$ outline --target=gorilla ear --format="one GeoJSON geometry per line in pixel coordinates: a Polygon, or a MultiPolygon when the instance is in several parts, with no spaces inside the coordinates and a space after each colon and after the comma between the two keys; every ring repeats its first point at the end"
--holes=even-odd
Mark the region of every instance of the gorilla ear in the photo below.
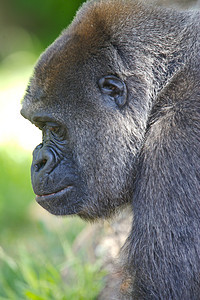
{"type": "Polygon", "coordinates": [[[101,78],[98,83],[101,92],[105,98],[115,102],[120,108],[124,106],[126,104],[127,98],[127,89],[125,83],[119,78],[113,75],[109,75],[101,78]]]}

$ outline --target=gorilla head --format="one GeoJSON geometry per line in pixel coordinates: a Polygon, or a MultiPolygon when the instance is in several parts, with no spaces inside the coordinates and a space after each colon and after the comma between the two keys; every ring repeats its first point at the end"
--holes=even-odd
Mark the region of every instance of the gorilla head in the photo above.
{"type": "MultiPolygon", "coordinates": [[[[107,3],[104,8],[98,1],[96,5],[85,5],[79,13],[72,24],[42,55],[37,64],[23,103],[22,115],[41,129],[43,134],[43,141],[34,151],[32,169],[32,184],[38,203],[52,213],[61,215],[76,214],[86,218],[106,217],[118,207],[130,201],[132,192],[135,165],[138,152],[141,147],[144,136],[149,106],[149,97],[145,80],[136,75],[130,74],[126,66],[130,57],[124,58],[123,49],[120,49],[120,35],[115,33],[116,28],[112,28],[109,20],[102,21],[103,16],[108,18],[107,3]]],[[[109,11],[113,10],[110,2],[109,11]]],[[[122,12],[126,13],[125,9],[121,7],[122,12]]],[[[128,36],[124,36],[125,41],[128,36]]]]}

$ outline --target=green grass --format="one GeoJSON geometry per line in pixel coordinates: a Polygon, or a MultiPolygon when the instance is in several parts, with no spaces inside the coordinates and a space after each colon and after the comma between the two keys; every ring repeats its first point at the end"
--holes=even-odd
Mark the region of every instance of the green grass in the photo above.
{"type": "Polygon", "coordinates": [[[67,299],[75,300],[82,299],[95,299],[102,286],[102,277],[105,273],[100,270],[100,263],[98,262],[92,265],[86,262],[82,256],[78,256],[73,253],[72,248],[66,237],[65,239],[61,238],[60,234],[51,232],[51,242],[44,232],[43,237],[46,240],[45,247],[40,244],[37,245],[37,249],[31,250],[25,245],[17,246],[17,256],[15,259],[7,254],[3,249],[0,249],[0,265],[1,269],[0,276],[0,299],[20,299],[36,299],[40,300],[53,299],[67,299]],[[48,248],[54,243],[53,250],[48,251],[48,248]],[[65,272],[68,274],[64,276],[65,272]]]}
{"type": "Polygon", "coordinates": [[[45,219],[38,219],[32,209],[34,196],[32,191],[29,172],[30,172],[31,157],[30,153],[25,152],[20,148],[13,145],[9,145],[0,148],[0,253],[0,300],[23,300],[27,299],[40,300],[46,300],[50,299],[55,300],[86,300],[95,299],[99,292],[102,286],[102,278],[104,273],[101,269],[101,262],[97,261],[94,265],[87,262],[85,253],[74,253],[73,246],[74,241],[86,224],[78,218],[68,218],[61,220],[61,224],[56,225],[58,219],[52,216],[50,222],[55,224],[49,226],[45,219]]]}

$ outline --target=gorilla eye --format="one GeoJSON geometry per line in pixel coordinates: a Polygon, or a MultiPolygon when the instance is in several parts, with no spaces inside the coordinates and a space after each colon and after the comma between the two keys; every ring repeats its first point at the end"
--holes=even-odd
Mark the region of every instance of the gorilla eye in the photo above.
{"type": "Polygon", "coordinates": [[[63,131],[60,125],[57,124],[52,122],[48,122],[47,121],[46,126],[51,133],[57,135],[61,136],[63,133],[63,131]]]}
{"type": "Polygon", "coordinates": [[[108,100],[115,101],[115,102],[120,108],[124,106],[126,104],[127,98],[127,89],[125,83],[119,78],[113,75],[109,75],[101,78],[98,83],[100,90],[104,97],[108,100]]]}
{"type": "Polygon", "coordinates": [[[60,129],[59,126],[55,126],[53,127],[49,127],[49,130],[54,133],[58,134],[60,129]]]}
{"type": "Polygon", "coordinates": [[[45,124],[41,122],[42,123],[39,122],[37,123],[34,124],[34,125],[41,130],[43,130],[43,129],[45,125],[45,124]]]}
{"type": "Polygon", "coordinates": [[[53,122],[47,122],[45,127],[51,134],[54,138],[64,139],[68,139],[68,132],[65,128],[58,124],[53,122]]]}

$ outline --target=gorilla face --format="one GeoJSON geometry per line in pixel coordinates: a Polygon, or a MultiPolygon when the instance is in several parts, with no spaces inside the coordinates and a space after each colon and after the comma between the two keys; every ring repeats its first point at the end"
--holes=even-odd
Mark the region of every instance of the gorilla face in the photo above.
{"type": "Polygon", "coordinates": [[[66,64],[59,55],[60,44],[59,40],[44,53],[37,64],[23,103],[21,114],[42,130],[43,136],[43,142],[33,151],[33,161],[31,169],[33,187],[38,203],[50,212],[58,215],[77,214],[84,218],[108,217],[118,207],[130,201],[131,197],[134,172],[134,163],[141,136],[136,135],[138,125],[130,118],[126,83],[114,71],[106,67],[109,62],[102,62],[106,60],[106,55],[94,64],[93,60],[83,63],[69,64],[71,53],[64,36],[60,39],[65,45],[64,49],[65,53],[64,59],[69,56],[66,64]],[[104,69],[108,69],[107,74],[104,69]]]}
{"type": "Polygon", "coordinates": [[[22,115],[42,130],[43,136],[43,142],[33,151],[33,161],[31,169],[33,187],[38,203],[51,213],[60,215],[77,214],[83,218],[90,219],[101,217],[107,217],[119,207],[131,201],[134,175],[137,155],[142,144],[146,126],[147,111],[143,83],[140,86],[137,79],[137,87],[132,88],[130,79],[125,75],[123,70],[124,66],[118,50],[112,44],[108,37],[101,32],[97,41],[97,32],[89,33],[87,41],[78,25],[66,30],[43,54],[36,65],[34,74],[31,80],[23,102],[22,115]],[[133,91],[140,96],[134,97],[133,91]],[[134,98],[134,103],[130,100],[134,98]]]}

